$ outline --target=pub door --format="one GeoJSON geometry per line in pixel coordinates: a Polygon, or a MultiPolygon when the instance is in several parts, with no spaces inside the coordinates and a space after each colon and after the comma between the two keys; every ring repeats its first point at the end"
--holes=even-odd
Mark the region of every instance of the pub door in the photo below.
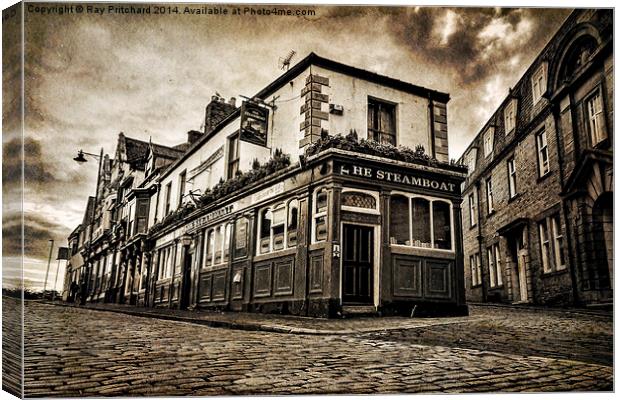
{"type": "Polygon", "coordinates": [[[343,304],[373,304],[373,262],[374,258],[373,251],[374,246],[373,233],[374,231],[372,227],[344,224],[343,227],[343,283],[343,304]]]}

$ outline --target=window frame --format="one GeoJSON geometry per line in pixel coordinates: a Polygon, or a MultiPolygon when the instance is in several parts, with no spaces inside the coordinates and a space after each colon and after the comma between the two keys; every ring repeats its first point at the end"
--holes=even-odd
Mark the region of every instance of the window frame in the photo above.
{"type": "Polygon", "coordinates": [[[477,224],[478,220],[477,199],[477,191],[474,189],[468,196],[469,214],[470,228],[474,228],[477,224]]]}
{"type": "Polygon", "coordinates": [[[171,181],[166,184],[165,189],[165,193],[164,212],[164,219],[171,211],[171,199],[172,183],[171,181]]]}
{"type": "Polygon", "coordinates": [[[489,126],[483,135],[483,149],[484,157],[487,158],[493,154],[494,146],[495,127],[493,126],[489,126]]]}
{"type": "Polygon", "coordinates": [[[541,252],[541,263],[544,275],[548,273],[553,272],[553,268],[551,262],[551,244],[549,228],[548,223],[548,218],[544,218],[538,222],[539,243],[541,252]]]}
{"type": "Polygon", "coordinates": [[[511,99],[505,107],[504,110],[504,132],[506,136],[516,129],[516,99],[511,99]]]}
{"type": "Polygon", "coordinates": [[[495,243],[488,247],[487,248],[487,254],[489,266],[489,275],[490,287],[494,289],[499,288],[503,286],[503,281],[501,267],[501,259],[500,248],[499,243],[495,243]]]}
{"type": "Polygon", "coordinates": [[[533,105],[537,105],[544,96],[547,90],[547,63],[543,62],[538,67],[532,75],[531,79],[532,93],[532,97],[533,105]]]}
{"type": "Polygon", "coordinates": [[[186,186],[187,170],[185,169],[178,175],[179,183],[178,197],[177,206],[180,207],[183,203],[183,199],[186,186]]]}
{"type": "Polygon", "coordinates": [[[507,161],[508,185],[508,189],[509,199],[512,199],[516,197],[518,193],[517,188],[516,166],[516,162],[514,156],[511,156],[507,161]]]}
{"type": "Polygon", "coordinates": [[[548,145],[546,131],[544,127],[535,134],[536,147],[537,151],[538,171],[539,178],[547,175],[550,171],[550,165],[548,145]]]}
{"type": "Polygon", "coordinates": [[[564,236],[561,225],[560,213],[556,212],[541,219],[537,222],[539,234],[539,241],[542,270],[542,274],[545,275],[566,271],[567,267],[565,249],[565,245],[564,236]],[[547,233],[547,242],[548,250],[546,258],[547,264],[545,266],[545,252],[541,228],[544,223],[546,225],[547,233]],[[561,260],[565,260],[563,264],[561,264],[561,260]]]}
{"type": "Polygon", "coordinates": [[[490,176],[485,180],[487,203],[487,215],[491,215],[495,212],[494,205],[493,189],[492,180],[492,176],[490,176]]]}
{"type": "Polygon", "coordinates": [[[240,163],[240,131],[238,131],[228,137],[227,146],[227,154],[226,173],[227,179],[231,179],[235,177],[237,171],[239,171],[240,163]],[[233,147],[234,146],[234,154],[232,154],[233,147]]]}
{"type": "Polygon", "coordinates": [[[375,128],[367,125],[367,139],[381,144],[385,144],[382,140],[384,136],[388,136],[393,139],[393,144],[390,140],[388,143],[394,146],[398,146],[397,108],[398,104],[396,103],[370,96],[368,96],[367,103],[367,115],[371,114],[371,105],[376,106],[372,109],[373,115],[373,123],[379,120],[379,114],[382,108],[383,107],[390,108],[391,120],[394,129],[393,133],[384,131],[379,127],[375,128]]]}
{"type": "Polygon", "coordinates": [[[398,248],[408,248],[421,249],[442,252],[455,253],[455,247],[454,214],[454,207],[451,201],[441,198],[417,194],[414,194],[401,191],[392,191],[389,196],[399,195],[408,198],[409,212],[407,217],[409,224],[409,245],[405,244],[401,244],[391,243],[391,231],[390,234],[390,246],[398,248]],[[427,200],[429,203],[429,216],[430,240],[430,247],[416,246],[413,245],[412,212],[412,203],[415,198],[419,198],[427,200]],[[436,202],[446,203],[449,207],[450,244],[450,249],[435,248],[435,244],[434,219],[433,204],[436,202]]]}
{"type": "Polygon", "coordinates": [[[209,268],[221,266],[227,264],[230,260],[230,249],[233,221],[224,221],[218,224],[210,226],[203,231],[203,237],[201,261],[200,268],[209,268]],[[216,263],[216,257],[219,252],[219,261],[216,263]],[[207,263],[207,255],[211,256],[210,257],[209,263],[207,263]],[[210,235],[213,234],[213,241],[210,240],[210,235]],[[216,247],[219,240],[219,251],[216,247]],[[218,241],[218,230],[220,236],[218,241]]]}
{"type": "Polygon", "coordinates": [[[341,194],[341,200],[343,194],[348,193],[360,193],[369,195],[375,199],[375,207],[374,209],[342,205],[342,199],[341,202],[341,210],[354,212],[361,213],[366,213],[371,214],[380,215],[379,206],[379,193],[372,191],[363,189],[351,188],[343,188],[341,194]]]}
{"type": "Polygon", "coordinates": [[[585,124],[589,140],[592,147],[595,147],[609,138],[606,125],[605,114],[605,107],[601,87],[599,85],[585,97],[583,101],[585,124]],[[595,97],[599,99],[600,110],[593,115],[590,114],[590,109],[589,105],[595,97]],[[599,125],[597,132],[593,132],[592,122],[600,116],[599,125]]]}
{"type": "Polygon", "coordinates": [[[270,205],[263,207],[258,210],[257,225],[257,239],[255,255],[258,256],[281,252],[297,246],[297,241],[294,246],[289,246],[289,227],[290,223],[289,218],[291,215],[291,208],[294,203],[297,210],[297,225],[295,230],[299,233],[300,216],[299,203],[299,199],[296,197],[289,198],[277,201],[270,205]],[[269,235],[269,247],[267,251],[262,252],[261,249],[262,214],[266,211],[272,214],[274,209],[278,210],[283,208],[284,218],[282,224],[275,225],[270,222],[269,235]],[[274,249],[274,236],[273,227],[283,225],[283,241],[281,249],[274,249]]]}
{"type": "Polygon", "coordinates": [[[481,255],[477,252],[470,255],[470,261],[471,283],[471,287],[474,288],[478,287],[482,285],[482,275],[481,271],[482,269],[480,256],[481,255]]]}
{"type": "Polygon", "coordinates": [[[329,229],[329,224],[328,213],[330,202],[330,197],[331,191],[325,187],[321,187],[314,190],[313,194],[312,209],[312,218],[311,241],[312,244],[321,243],[325,242],[329,238],[329,233],[328,231],[325,239],[317,239],[316,236],[317,231],[316,228],[318,219],[323,217],[327,226],[327,229],[329,229]],[[317,211],[317,199],[318,195],[321,191],[325,191],[326,195],[326,205],[324,211],[317,211]]]}

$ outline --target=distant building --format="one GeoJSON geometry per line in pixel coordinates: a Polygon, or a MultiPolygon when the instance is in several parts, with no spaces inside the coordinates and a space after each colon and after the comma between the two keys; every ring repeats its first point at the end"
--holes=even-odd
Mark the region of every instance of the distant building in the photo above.
{"type": "Polygon", "coordinates": [[[568,305],[611,303],[613,296],[613,46],[613,10],[582,10],[574,11],[528,69],[460,158],[470,168],[463,192],[463,215],[467,300],[472,301],[568,305]]]}
{"type": "Polygon", "coordinates": [[[201,308],[288,313],[315,316],[334,316],[344,313],[439,313],[462,314],[467,312],[464,293],[460,186],[467,172],[463,166],[448,161],[447,110],[449,95],[310,54],[237,108],[215,95],[207,108],[204,132],[191,131],[191,144],[177,159],[154,174],[156,163],[146,162],[143,180],[136,179],[124,196],[125,210],[134,204],[139,213],[123,212],[128,217],[124,237],[120,248],[124,294],[141,305],[152,307],[201,308]],[[137,220],[149,214],[145,225],[137,220]]]}

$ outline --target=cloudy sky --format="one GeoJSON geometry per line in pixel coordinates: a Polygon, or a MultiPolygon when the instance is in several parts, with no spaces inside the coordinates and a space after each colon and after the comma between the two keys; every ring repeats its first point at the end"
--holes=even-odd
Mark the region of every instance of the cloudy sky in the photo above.
{"type": "MultiPolygon", "coordinates": [[[[166,144],[183,142],[187,130],[200,128],[205,107],[215,90],[225,97],[253,94],[280,75],[277,59],[294,49],[299,60],[312,51],[329,58],[451,94],[448,112],[450,156],[457,159],[467,144],[571,11],[567,9],[430,8],[342,7],[312,7],[317,14],[311,17],[159,15],[43,15],[26,11],[25,47],[26,123],[25,129],[26,179],[24,213],[26,236],[27,272],[32,285],[39,286],[45,268],[50,239],[55,239],[57,245],[66,245],[66,237],[81,220],[88,195],[94,194],[97,162],[76,165],[72,159],[78,149],[97,153],[102,146],[105,152],[113,153],[118,133],[166,144]]],[[[9,117],[20,104],[6,95],[3,99],[3,193],[6,199],[15,199],[19,189],[19,125],[9,117]]],[[[4,205],[3,256],[5,264],[17,267],[19,248],[19,203],[4,205]]],[[[3,36],[3,59],[17,61],[16,37],[3,36]]],[[[7,87],[20,71],[4,67],[3,84],[7,87]]]]}

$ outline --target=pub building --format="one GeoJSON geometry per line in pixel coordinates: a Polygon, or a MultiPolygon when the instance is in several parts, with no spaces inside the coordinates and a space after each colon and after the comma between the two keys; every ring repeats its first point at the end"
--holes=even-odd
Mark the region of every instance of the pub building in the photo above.
{"type": "Polygon", "coordinates": [[[150,199],[147,261],[139,279],[138,305],[154,307],[231,310],[331,317],[349,314],[466,315],[461,220],[461,187],[467,169],[448,160],[446,105],[450,95],[335,62],[312,53],[237,108],[200,139],[158,176],[157,190],[150,199]]]}

